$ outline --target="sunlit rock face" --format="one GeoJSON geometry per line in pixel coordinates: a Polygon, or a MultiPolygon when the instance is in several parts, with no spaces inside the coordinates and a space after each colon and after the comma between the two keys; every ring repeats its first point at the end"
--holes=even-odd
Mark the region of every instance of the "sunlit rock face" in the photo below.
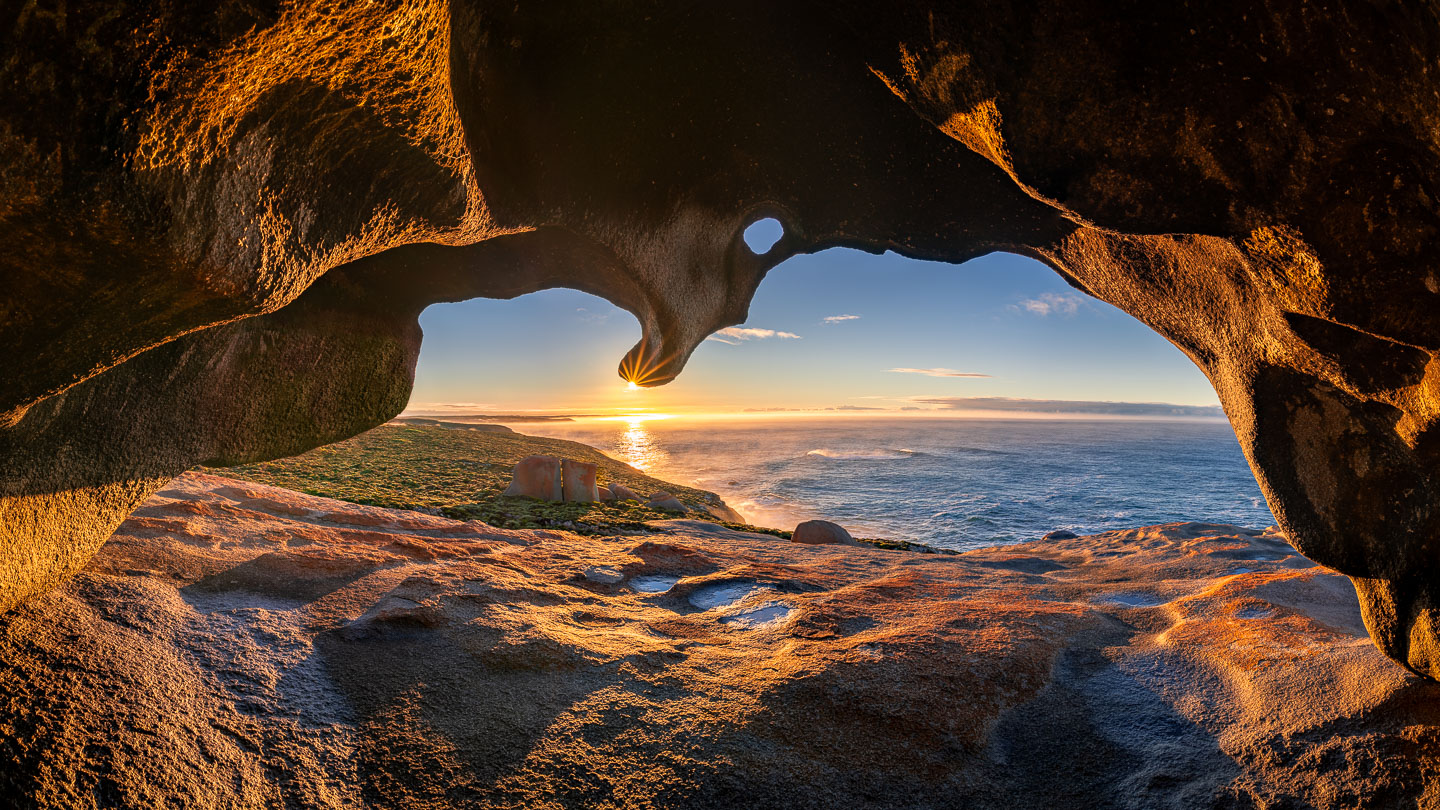
{"type": "Polygon", "coordinates": [[[657,521],[633,536],[609,537],[498,528],[431,515],[350,504],[230,479],[188,472],[153,495],[73,580],[0,618],[0,793],[22,807],[427,808],[959,808],[1432,807],[1440,747],[1440,688],[1394,666],[1368,643],[1349,581],[1293,553],[1278,534],[1190,522],[944,555],[833,545],[805,545],[692,520],[657,521]]]}
{"type": "Polygon", "coordinates": [[[793,253],[843,245],[957,262],[996,249],[1039,257],[1079,288],[1131,313],[1182,348],[1211,378],[1282,527],[1301,552],[1354,578],[1372,637],[1387,654],[1421,673],[1440,676],[1440,582],[1436,578],[1440,293],[1436,240],[1436,80],[1440,25],[1431,6],[1284,3],[1183,6],[1138,3],[832,4],[821,13],[752,2],[698,8],[587,3],[518,10],[507,4],[383,0],[366,4],[217,4],[203,12],[97,2],[6,10],[0,108],[0,467],[0,606],[10,606],[76,571],[140,499],[187,466],[278,457],[356,433],[397,413],[407,399],[420,338],[415,316],[430,303],[567,286],[599,294],[636,314],[645,335],[621,366],[625,377],[647,386],[671,380],[707,333],[740,322],[764,272],[793,253]],[[762,256],[743,245],[743,228],[763,216],[781,220],[786,235],[762,256]]]}

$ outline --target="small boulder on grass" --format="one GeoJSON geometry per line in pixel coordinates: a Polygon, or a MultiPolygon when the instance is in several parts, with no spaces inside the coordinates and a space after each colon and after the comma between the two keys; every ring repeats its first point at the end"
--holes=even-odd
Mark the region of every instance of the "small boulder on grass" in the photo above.
{"type": "Polygon", "coordinates": [[[649,499],[648,506],[666,511],[683,512],[689,511],[687,507],[672,494],[664,491],[660,491],[652,494],[649,499]]]}
{"type": "Polygon", "coordinates": [[[640,500],[639,496],[630,489],[622,484],[613,482],[607,486],[615,500],[640,500]]]}
{"type": "Polygon", "coordinates": [[[607,486],[597,486],[597,492],[599,500],[603,502],[613,502],[615,497],[611,489],[607,486]]]}
{"type": "Polygon", "coordinates": [[[821,520],[811,520],[800,523],[793,531],[791,541],[796,543],[820,545],[825,544],[854,544],[855,542],[847,530],[837,524],[821,520]]]}

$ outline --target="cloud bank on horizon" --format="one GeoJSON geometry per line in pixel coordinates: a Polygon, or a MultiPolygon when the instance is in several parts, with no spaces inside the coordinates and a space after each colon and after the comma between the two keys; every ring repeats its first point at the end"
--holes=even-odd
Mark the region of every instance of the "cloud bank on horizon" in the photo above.
{"type": "Polygon", "coordinates": [[[972,411],[1002,411],[1022,413],[1082,414],[1124,416],[1225,417],[1221,406],[1193,406],[1164,403],[1059,400],[1000,397],[943,397],[913,397],[905,401],[934,407],[939,410],[972,411]]]}
{"type": "Polygon", "coordinates": [[[947,368],[916,368],[900,367],[888,369],[888,372],[916,374],[936,377],[959,378],[992,378],[989,374],[969,372],[963,372],[947,368]]]}

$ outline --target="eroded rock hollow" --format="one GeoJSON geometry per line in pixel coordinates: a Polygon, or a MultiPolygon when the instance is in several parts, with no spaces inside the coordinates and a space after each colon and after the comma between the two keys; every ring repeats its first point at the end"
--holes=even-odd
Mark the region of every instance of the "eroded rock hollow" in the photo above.
{"type": "Polygon", "coordinates": [[[78,1],[19,5],[0,11],[0,400],[0,610],[53,586],[79,568],[141,500],[186,467],[282,457],[365,430],[397,414],[407,401],[420,340],[416,316],[430,303],[567,286],[598,294],[634,313],[645,331],[621,372],[647,386],[669,381],[708,333],[740,322],[766,270],[792,254],[842,245],[956,262],[998,249],[1038,257],[1079,289],[1126,310],[1182,348],[1212,380],[1277,519],[1300,552],[1353,578],[1372,637],[1389,656],[1425,676],[1440,677],[1440,576],[1436,576],[1440,453],[1440,272],[1436,255],[1440,24],[1433,6],[1357,2],[1203,4],[1001,2],[652,4],[581,2],[532,8],[470,0],[380,0],[366,4],[220,2],[208,7],[78,1]],[[743,246],[744,226],[766,215],[782,220],[785,237],[762,257],[743,246]]]}

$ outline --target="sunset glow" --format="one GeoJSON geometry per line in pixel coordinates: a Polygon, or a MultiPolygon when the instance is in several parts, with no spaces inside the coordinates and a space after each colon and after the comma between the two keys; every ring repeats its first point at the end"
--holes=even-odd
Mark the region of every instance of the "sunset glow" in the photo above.
{"type": "Polygon", "coordinates": [[[717,330],[694,349],[683,374],[671,382],[664,379],[672,370],[661,354],[679,347],[633,349],[643,334],[632,314],[583,292],[551,290],[510,300],[481,299],[429,307],[421,319],[425,334],[410,411],[467,414],[615,414],[639,403],[670,414],[815,413],[838,415],[951,415],[964,398],[1109,401],[1215,406],[1215,396],[1203,374],[1171,344],[1123,312],[1080,295],[1040,263],[1016,255],[992,254],[959,267],[838,249],[792,258],[768,273],[742,325],[717,330]],[[529,352],[474,352],[473,346],[493,344],[516,332],[530,336],[529,352]]]}
{"type": "Polygon", "coordinates": [[[665,413],[630,413],[613,416],[599,417],[599,421],[623,421],[633,423],[637,423],[649,421],[671,419],[676,415],[665,413]]]}

